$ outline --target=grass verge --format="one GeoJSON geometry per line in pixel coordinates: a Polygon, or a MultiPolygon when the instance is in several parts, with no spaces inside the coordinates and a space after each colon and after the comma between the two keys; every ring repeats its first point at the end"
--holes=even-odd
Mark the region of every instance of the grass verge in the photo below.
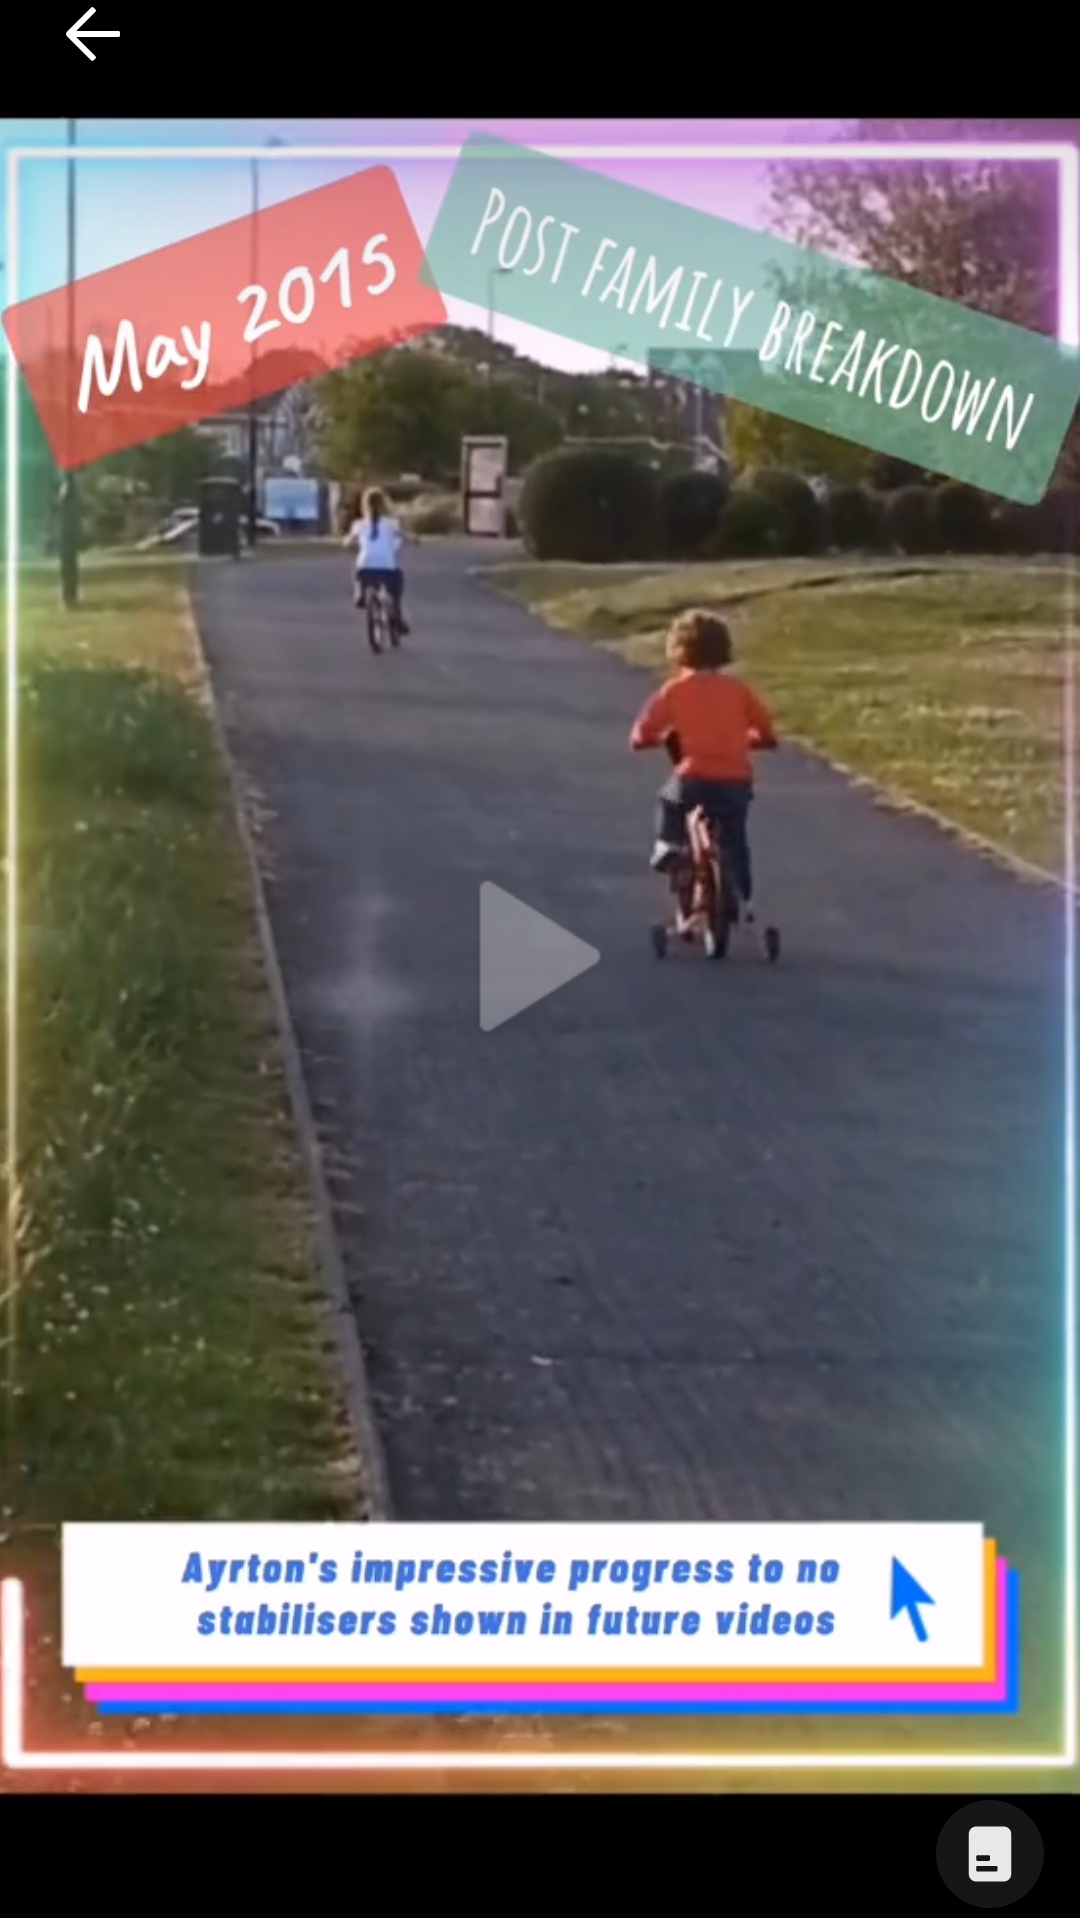
{"type": "Polygon", "coordinates": [[[16,1541],[68,1519],[322,1519],[358,1512],[359,1491],[319,1288],[313,1233],[260,965],[246,868],[191,644],[183,573],[170,563],[96,569],[78,614],[60,615],[52,592],[30,583],[23,596],[20,691],[17,1331],[1,1527],[16,1541]]]}
{"type": "Polygon", "coordinates": [[[557,627],[611,646],[632,663],[659,669],[663,663],[663,625],[690,603],[725,608],[731,616],[740,665],[772,704],[781,728],[900,801],[921,805],[1013,856],[1059,874],[1063,866],[1063,693],[1068,623],[1075,596],[1066,561],[852,562],[793,560],[621,574],[617,569],[522,566],[493,570],[489,579],[557,627]]]}

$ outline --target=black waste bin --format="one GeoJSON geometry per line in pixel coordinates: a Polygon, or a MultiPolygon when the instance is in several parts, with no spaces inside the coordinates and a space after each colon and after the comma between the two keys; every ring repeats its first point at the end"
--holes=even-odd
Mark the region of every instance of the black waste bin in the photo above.
{"type": "Polygon", "coordinates": [[[198,546],[200,556],[225,556],[239,558],[241,553],[243,494],[240,484],[233,479],[215,478],[204,481],[200,488],[198,546]]]}

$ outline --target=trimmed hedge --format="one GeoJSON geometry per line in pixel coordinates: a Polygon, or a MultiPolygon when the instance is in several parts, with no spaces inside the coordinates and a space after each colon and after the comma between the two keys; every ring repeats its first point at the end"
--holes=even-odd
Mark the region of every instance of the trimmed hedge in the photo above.
{"type": "Polygon", "coordinates": [[[721,517],[728,498],[729,486],[720,476],[703,471],[670,472],[661,479],[658,498],[660,534],[664,555],[670,559],[690,561],[711,557],[715,553],[721,517]]]}
{"type": "Polygon", "coordinates": [[[825,542],[825,516],[823,507],[808,482],[799,474],[778,468],[764,468],[746,475],[750,488],[769,503],[776,516],[778,551],[791,556],[809,556],[820,552],[825,542]]]}
{"type": "Polygon", "coordinates": [[[883,496],[862,486],[850,485],[835,488],[826,504],[825,515],[829,544],[842,552],[879,551],[886,545],[886,508],[883,496]]]}
{"type": "Polygon", "coordinates": [[[410,481],[404,480],[396,480],[386,483],[383,489],[388,500],[395,504],[407,505],[417,500],[426,489],[423,480],[410,481]]]}
{"type": "Polygon", "coordinates": [[[1034,508],[993,502],[976,489],[956,483],[906,485],[892,490],[856,485],[838,486],[823,504],[800,474],[767,468],[744,476],[730,492],[725,477],[701,472],[657,472],[653,462],[617,447],[565,446],[535,461],[525,477],[516,519],[528,551],[536,558],[588,564],[809,556],[829,547],[844,552],[897,551],[907,556],[946,554],[1080,554],[1080,487],[1058,487],[1034,508]]]}
{"type": "Polygon", "coordinates": [[[653,470],[642,461],[613,450],[598,448],[562,448],[535,461],[525,476],[518,516],[528,550],[537,559],[584,563],[615,563],[655,557],[659,549],[659,482],[653,470]]]}
{"type": "Polygon", "coordinates": [[[764,558],[779,555],[783,550],[780,541],[780,523],[774,502],[753,488],[739,486],[733,491],[720,517],[715,549],[717,558],[744,559],[764,558]]]}
{"type": "Polygon", "coordinates": [[[886,522],[891,544],[904,554],[911,556],[927,555],[938,550],[931,511],[931,489],[925,486],[905,486],[887,496],[886,522]]]}
{"type": "Polygon", "coordinates": [[[945,553],[968,554],[986,554],[996,549],[995,528],[990,505],[985,495],[966,485],[949,482],[934,488],[930,494],[928,516],[935,549],[945,553]]]}
{"type": "Polygon", "coordinates": [[[1080,554],[1080,488],[1060,487],[1052,490],[1035,506],[1023,506],[1007,501],[997,508],[994,518],[999,551],[1017,556],[1080,554]]]}

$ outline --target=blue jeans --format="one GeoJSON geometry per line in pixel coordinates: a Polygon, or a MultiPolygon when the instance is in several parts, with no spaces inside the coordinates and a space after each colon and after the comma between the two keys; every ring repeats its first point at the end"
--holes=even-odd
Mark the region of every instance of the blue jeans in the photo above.
{"type": "Polygon", "coordinates": [[[724,857],[728,862],[733,882],[742,900],[748,903],[752,897],[752,871],[747,829],[749,808],[753,798],[753,787],[747,782],[695,780],[675,774],[667,781],[660,791],[657,812],[657,837],[667,843],[678,846],[685,844],[687,814],[701,806],[717,825],[724,857]]]}

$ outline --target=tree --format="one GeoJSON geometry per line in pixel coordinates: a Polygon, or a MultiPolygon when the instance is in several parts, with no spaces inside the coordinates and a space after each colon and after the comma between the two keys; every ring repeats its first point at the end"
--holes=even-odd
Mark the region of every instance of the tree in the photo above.
{"type": "MultiPolygon", "coordinates": [[[[838,162],[837,166],[784,164],[772,169],[772,213],[781,230],[804,246],[836,255],[886,276],[1035,331],[1055,334],[1057,321],[1055,181],[1051,167],[974,159],[970,162],[910,163],[838,162]]],[[[883,141],[1065,141],[1080,145],[1080,121],[872,119],[855,122],[844,138],[883,141]]],[[[1057,478],[1080,478],[1080,413],[1062,451],[1057,478]]]]}
{"type": "Polygon", "coordinates": [[[472,383],[460,416],[460,432],[488,433],[507,437],[511,470],[518,474],[536,458],[560,445],[564,436],[561,420],[554,408],[542,404],[516,382],[508,378],[493,377],[472,383]]]}
{"type": "MultiPolygon", "coordinates": [[[[137,482],[155,499],[168,506],[196,503],[200,482],[214,473],[218,458],[216,445],[210,437],[190,427],[184,427],[173,433],[144,443],[117,457],[118,466],[114,469],[137,482]]],[[[110,468],[112,461],[103,461],[100,465],[110,468]]]]}
{"type": "Polygon", "coordinates": [[[382,352],[331,373],[319,385],[321,455],[328,477],[344,481],[365,470],[388,474],[414,471],[428,477],[456,470],[459,458],[460,423],[472,382],[462,367],[435,355],[404,348],[382,352]]]}
{"type": "Polygon", "coordinates": [[[868,475],[873,457],[869,449],[823,434],[796,421],[735,401],[727,401],[725,447],[736,469],[776,467],[838,480],[857,480],[868,475]]]}
{"type": "Polygon", "coordinates": [[[320,451],[329,477],[345,481],[362,472],[387,476],[413,471],[435,480],[458,472],[461,436],[471,433],[505,434],[510,443],[511,464],[516,471],[560,442],[563,430],[556,410],[540,403],[511,371],[501,372],[491,363],[463,364],[449,355],[420,350],[397,349],[375,355],[332,374],[320,384],[320,451]]]}
{"type": "Polygon", "coordinates": [[[79,483],[83,537],[91,545],[115,545],[145,531],[154,518],[170,508],[197,503],[201,481],[220,468],[220,459],[214,440],[190,427],[183,428],[105,457],[83,468],[79,483]]]}
{"type": "MultiPolygon", "coordinates": [[[[44,549],[55,543],[61,476],[21,374],[16,385],[18,418],[19,513],[22,542],[25,550],[44,549]]],[[[7,388],[4,380],[0,385],[0,434],[6,430],[7,388]]],[[[0,462],[0,511],[6,513],[6,467],[0,462]]]]}
{"type": "MultiPolygon", "coordinates": [[[[871,162],[801,165],[785,162],[772,169],[771,206],[780,229],[800,244],[866,266],[873,271],[1025,327],[1052,333],[1056,323],[1054,182],[1051,169],[975,159],[968,162],[871,162]]],[[[846,139],[888,141],[1007,139],[1077,137],[1080,122],[1067,123],[1077,134],[1049,135],[1044,124],[999,120],[874,120],[858,121],[843,134],[846,139]]]]}

